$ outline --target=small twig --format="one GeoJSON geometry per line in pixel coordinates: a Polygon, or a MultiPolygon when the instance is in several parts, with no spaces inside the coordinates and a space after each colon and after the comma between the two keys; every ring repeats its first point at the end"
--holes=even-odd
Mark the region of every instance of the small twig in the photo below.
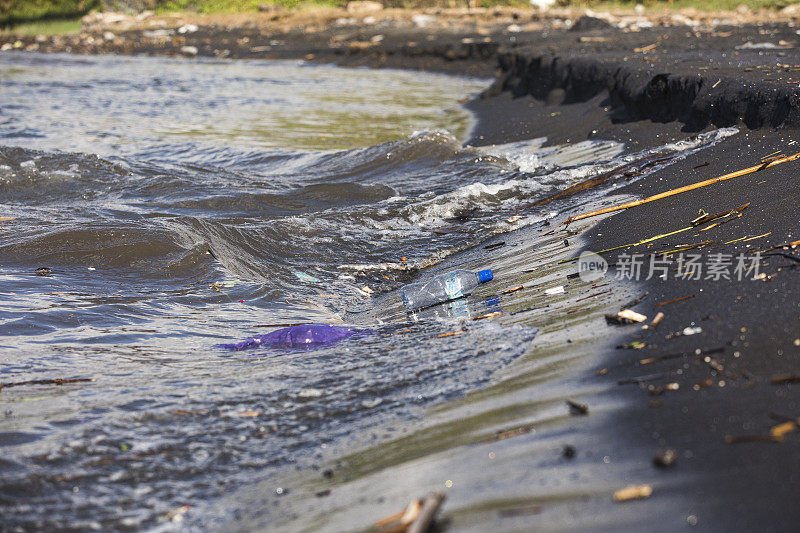
{"type": "Polygon", "coordinates": [[[667,305],[681,301],[694,298],[696,295],[694,294],[693,294],[681,297],[671,300],[659,303],[655,305],[655,307],[659,307],[667,305]]]}
{"type": "Polygon", "coordinates": [[[91,382],[95,380],[92,378],[72,378],[68,379],[56,378],[54,379],[28,380],[28,381],[5,383],[0,383],[0,389],[20,386],[33,385],[59,385],[83,382],[91,382]]]}
{"type": "Polygon", "coordinates": [[[427,532],[434,520],[440,508],[446,497],[444,493],[440,491],[434,491],[425,498],[421,509],[415,521],[408,528],[407,533],[423,533],[427,532]]]}

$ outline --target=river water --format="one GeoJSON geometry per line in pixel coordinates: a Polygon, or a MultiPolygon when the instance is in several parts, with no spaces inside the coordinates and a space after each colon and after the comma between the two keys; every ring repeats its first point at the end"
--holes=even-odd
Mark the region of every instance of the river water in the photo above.
{"type": "MultiPolygon", "coordinates": [[[[0,428],[0,529],[101,530],[173,527],[189,506],[198,524],[220,498],[279,471],[315,463],[319,450],[366,433],[377,424],[395,423],[397,430],[432,406],[493,382],[497,372],[534,348],[537,329],[530,321],[476,321],[463,334],[439,337],[463,326],[464,319],[502,310],[503,299],[489,283],[467,299],[410,316],[403,312],[397,288],[437,270],[428,266],[492,238],[557,216],[559,207],[521,212],[521,206],[584,178],[654,154],[676,157],[716,140],[713,134],[634,155],[611,141],[585,141],[567,146],[546,146],[545,138],[483,149],[465,146],[473,118],[457,103],[487,88],[489,81],[400,71],[343,69],[288,62],[234,62],[7,53],[0,56],[0,217],[14,218],[0,222],[0,428]],[[372,332],[319,350],[226,352],[215,345],[303,322],[348,323],[372,332]],[[91,380],[58,385],[14,384],[55,378],[91,380]]],[[[471,267],[494,267],[473,257],[471,267]]]]}

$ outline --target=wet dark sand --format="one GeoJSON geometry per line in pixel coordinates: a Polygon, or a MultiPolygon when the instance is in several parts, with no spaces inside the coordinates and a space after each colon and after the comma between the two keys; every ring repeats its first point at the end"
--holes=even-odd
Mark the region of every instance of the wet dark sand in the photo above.
{"type": "MultiPolygon", "coordinates": [[[[647,297],[633,309],[652,318],[660,311],[666,316],[656,330],[642,330],[640,325],[612,326],[596,320],[597,329],[613,329],[624,335],[618,344],[644,340],[646,348],[601,350],[600,361],[584,378],[605,387],[604,392],[586,403],[621,401],[612,423],[597,435],[597,445],[634,464],[626,474],[631,483],[652,483],[655,493],[649,501],[628,504],[624,521],[636,529],[670,530],[695,523],[710,531],[770,528],[789,532],[800,515],[794,503],[800,479],[794,467],[800,433],[788,433],[783,442],[769,442],[770,429],[800,414],[800,389],[794,384],[771,384],[771,377],[797,375],[800,363],[800,261],[773,255],[763,257],[760,270],[768,280],[676,280],[676,263],[672,261],[668,280],[642,281],[639,292],[647,297]],[[672,469],[656,469],[651,462],[655,453],[668,448],[678,451],[678,460],[672,469]],[[702,334],[667,338],[689,326],[701,326],[702,334]],[[643,378],[642,382],[618,386],[618,382],[643,378]],[[678,383],[678,389],[659,392],[670,383],[678,383]],[[689,296],[683,300],[660,307],[656,304],[689,296]],[[641,360],[667,358],[644,365],[641,360]],[[731,439],[756,442],[728,443],[731,439]]],[[[586,233],[587,250],[598,251],[686,228],[702,208],[709,213],[724,212],[749,202],[741,217],[705,232],[689,231],[623,251],[648,254],[709,240],[716,244],[686,252],[704,254],[745,254],[800,240],[798,166],[792,162],[628,210],[606,219],[586,233]],[[765,235],[757,239],[727,244],[722,242],[765,235]]],[[[511,98],[506,92],[493,99],[473,102],[469,106],[483,114],[501,102],[500,123],[487,128],[485,121],[475,132],[478,143],[552,132],[553,142],[586,138],[616,139],[635,147],[649,146],[691,135],[680,122],[658,123],[647,121],[613,122],[602,109],[608,95],[600,95],[588,103],[548,106],[530,97],[511,98]]],[[[715,147],[689,157],[641,179],[617,192],[644,197],[756,165],[763,157],[776,152],[792,154],[800,150],[794,128],[749,130],[739,123],[742,132],[715,147]]],[[[606,256],[612,263],[623,250],[606,256]]],[[[800,256],[796,250],[777,250],[800,256]]]]}
{"type": "MultiPolygon", "coordinates": [[[[593,308],[582,327],[585,340],[574,346],[561,346],[560,357],[593,361],[559,386],[573,391],[590,407],[588,416],[538,420],[541,432],[522,431],[496,448],[514,460],[499,470],[528,472],[504,493],[528,495],[536,483],[541,497],[506,498],[470,508],[470,497],[455,492],[443,513],[455,528],[478,530],[495,520],[510,528],[672,531],[695,524],[704,530],[794,530],[799,517],[797,453],[800,431],[791,431],[778,443],[767,438],[772,427],[800,415],[800,389],[797,384],[772,384],[772,376],[800,374],[800,263],[776,254],[761,261],[767,281],[675,280],[673,264],[667,281],[653,279],[626,287],[631,292],[593,308]],[[647,296],[632,308],[650,317],[663,310],[665,318],[656,330],[642,330],[639,325],[610,326],[602,318],[603,308],[620,308],[622,300],[647,296]],[[648,500],[612,504],[611,489],[630,483],[651,483],[654,493],[648,500]],[[662,470],[652,465],[653,454],[668,447],[677,450],[676,466],[662,470]],[[615,345],[633,341],[647,341],[644,349],[614,349],[615,345]],[[692,336],[670,336],[692,325],[703,329],[692,336]],[[575,446],[575,459],[559,457],[563,445],[575,446]],[[687,296],[693,297],[658,308],[656,304],[687,296]],[[662,360],[642,365],[641,360],[668,356],[662,360]],[[617,385],[640,377],[642,382],[617,385]]],[[[618,191],[642,197],[757,164],[765,155],[800,151],[794,140],[797,126],[800,53],[793,49],[734,49],[743,43],[798,42],[793,26],[730,27],[699,34],[691,28],[657,28],[629,34],[612,30],[583,34],[560,32],[497,33],[487,36],[410,31],[362,30],[344,42],[365,42],[379,33],[386,36],[377,47],[328,46],[337,29],[311,36],[299,34],[265,35],[262,31],[201,29],[178,44],[198,46],[201,55],[213,56],[222,31],[227,38],[249,36],[248,47],[226,45],[227,57],[297,58],[350,65],[416,68],[482,76],[495,72],[501,52],[506,76],[491,94],[468,104],[478,117],[473,144],[489,144],[545,136],[553,143],[593,138],[622,140],[633,150],[654,146],[717,127],[738,126],[741,134],[647,176],[618,191]],[[658,43],[648,54],[632,50],[658,43]],[[278,48],[253,53],[253,46],[278,48]],[[484,44],[464,43],[463,39],[481,39],[484,44]],[[287,43],[278,47],[268,44],[276,39],[287,43]]],[[[599,250],[683,228],[703,209],[712,214],[751,202],[741,217],[703,233],[689,231],[629,250],[645,253],[708,240],[715,242],[693,252],[737,254],[800,240],[798,161],[622,212],[599,223],[586,234],[586,249],[599,250]],[[742,237],[757,239],[720,245],[742,237]]],[[[468,492],[493,494],[503,482],[468,454],[483,456],[489,445],[475,443],[475,435],[503,425],[484,420],[459,446],[449,441],[445,459],[427,444],[414,458],[414,442],[395,458],[363,457],[371,466],[351,467],[351,481],[334,477],[332,497],[310,498],[310,506],[351,505],[350,520],[338,524],[369,523],[384,511],[399,507],[390,497],[393,483],[427,486],[414,471],[427,453],[432,470],[465,459],[473,483],[468,492]],[[358,485],[359,476],[373,483],[358,485]]],[[[179,47],[137,43],[72,50],[78,52],[179,53],[179,47]]],[[[238,523],[241,530],[262,524],[257,512],[238,523]]],[[[515,418],[504,411],[500,418],[513,428],[515,418]]],[[[521,246],[530,234],[517,235],[521,246]]],[[[302,513],[302,502],[290,511],[302,513]]]]}

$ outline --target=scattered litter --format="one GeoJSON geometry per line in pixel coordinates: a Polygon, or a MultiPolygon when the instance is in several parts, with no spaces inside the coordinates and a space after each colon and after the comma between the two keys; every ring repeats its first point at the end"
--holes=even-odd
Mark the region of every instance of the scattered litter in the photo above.
{"type": "Polygon", "coordinates": [[[167,512],[164,516],[165,519],[173,522],[177,523],[182,521],[184,516],[189,510],[189,505],[183,505],[183,506],[173,509],[167,512]]]}
{"type": "Polygon", "coordinates": [[[497,431],[495,435],[489,438],[480,442],[485,443],[499,441],[509,438],[529,433],[533,431],[535,427],[531,424],[521,426],[507,430],[497,431]]]}
{"type": "Polygon", "coordinates": [[[461,298],[469,295],[481,284],[493,280],[493,270],[487,269],[476,272],[460,269],[445,274],[441,274],[428,281],[410,284],[403,287],[401,292],[404,305],[408,311],[425,308],[446,301],[461,298]]]}
{"type": "Polygon", "coordinates": [[[651,486],[647,484],[643,484],[639,485],[631,485],[616,491],[613,496],[614,502],[623,502],[632,500],[649,498],[652,494],[653,490],[651,486]]]}
{"type": "Polygon", "coordinates": [[[573,222],[584,219],[621,210],[627,209],[686,192],[731,179],[739,177],[765,169],[783,163],[800,159],[800,152],[794,155],[782,157],[741,170],[710,179],[667,191],[642,199],[569,217],[561,225],[568,225],[573,222]]]}
{"type": "Polygon", "coordinates": [[[612,289],[608,289],[608,290],[597,292],[584,297],[579,298],[575,300],[576,302],[588,299],[604,294],[608,293],[612,291],[612,289]]]}
{"type": "Polygon", "coordinates": [[[638,47],[633,50],[636,53],[644,53],[649,52],[657,48],[658,44],[657,42],[643,47],[638,47]]]}
{"type": "Polygon", "coordinates": [[[402,532],[413,533],[423,533],[428,530],[432,524],[439,509],[445,499],[445,494],[440,491],[436,491],[421,499],[415,499],[410,502],[406,509],[377,521],[373,526],[379,533],[387,533],[391,532],[396,533],[402,532]]]}
{"type": "Polygon", "coordinates": [[[235,351],[266,347],[273,348],[299,348],[331,344],[360,333],[368,334],[371,330],[361,330],[329,324],[308,324],[304,325],[285,327],[263,335],[252,337],[236,343],[223,344],[217,345],[217,347],[235,351]]]}
{"type": "Polygon", "coordinates": [[[660,373],[658,374],[653,374],[631,378],[621,380],[617,382],[618,385],[637,384],[641,384],[648,381],[652,381],[667,378],[671,375],[668,373],[660,373]]]}
{"type": "Polygon", "coordinates": [[[512,224],[523,218],[523,216],[519,215],[515,215],[505,220],[507,223],[512,224]]]}
{"type": "Polygon", "coordinates": [[[775,443],[780,442],[784,439],[769,435],[757,435],[726,435],[724,439],[727,444],[753,443],[762,442],[766,442],[775,443]]]}
{"type": "Polygon", "coordinates": [[[658,312],[649,325],[647,325],[643,326],[643,329],[656,329],[661,322],[665,316],[663,312],[658,312]]]}
{"type": "MultiPolygon", "coordinates": [[[[571,186],[553,195],[546,198],[524,206],[523,209],[538,207],[545,205],[554,201],[568,197],[585,190],[602,184],[614,177],[621,176],[633,176],[641,174],[644,169],[671,161],[673,157],[661,157],[647,156],[641,159],[621,166],[611,171],[605,172],[571,186]]],[[[543,224],[545,226],[549,225],[549,221],[545,220],[543,224]]]]}
{"type": "Polygon", "coordinates": [[[685,336],[689,336],[697,334],[702,333],[702,328],[698,326],[694,327],[687,327],[682,330],[682,335],[685,336]]]}
{"type": "Polygon", "coordinates": [[[319,283],[320,281],[319,279],[315,277],[305,273],[298,271],[293,271],[292,273],[299,279],[302,281],[310,282],[315,283],[319,283]]]}
{"type": "Polygon", "coordinates": [[[491,251],[500,248],[506,245],[506,242],[502,241],[504,242],[500,242],[484,246],[484,250],[491,251]]]}
{"type": "Polygon", "coordinates": [[[568,404],[570,413],[574,415],[587,415],[589,410],[586,404],[573,401],[574,400],[567,399],[566,402],[568,404]]]}
{"type": "Polygon", "coordinates": [[[759,42],[755,43],[750,41],[748,41],[743,44],[737,46],[734,48],[738,50],[753,49],[765,50],[768,49],[781,49],[787,47],[782,47],[774,43],[770,42],[759,42]]]}
{"type": "Polygon", "coordinates": [[[53,379],[47,379],[31,380],[18,382],[0,383],[0,389],[20,386],[35,385],[59,385],[84,382],[93,382],[94,378],[69,378],[65,379],[61,378],[55,378],[53,379]]]}
{"type": "Polygon", "coordinates": [[[642,349],[646,347],[647,343],[643,341],[632,341],[634,342],[625,343],[616,347],[619,349],[642,349]]]}
{"type": "Polygon", "coordinates": [[[674,466],[678,456],[677,452],[673,449],[667,449],[657,452],[653,458],[653,464],[658,467],[665,468],[674,466]]]}
{"type": "Polygon", "coordinates": [[[624,309],[615,314],[611,313],[605,315],[606,322],[611,324],[623,325],[644,322],[647,318],[647,316],[628,309],[624,309]]]}
{"type": "Polygon", "coordinates": [[[556,295],[565,293],[565,290],[563,286],[558,286],[556,287],[550,288],[545,290],[544,293],[548,295],[556,295]]]}
{"type": "Polygon", "coordinates": [[[502,294],[506,295],[509,294],[525,289],[524,285],[520,285],[515,287],[502,291],[502,294]]]}
{"type": "Polygon", "coordinates": [[[649,364],[666,360],[687,357],[691,355],[701,356],[705,356],[712,354],[724,352],[725,347],[719,347],[706,350],[702,350],[698,349],[692,354],[685,352],[677,353],[642,359],[638,362],[642,365],[649,364]]]}
{"type": "MultiPolygon", "coordinates": [[[[691,221],[691,225],[694,227],[722,218],[729,217],[733,215],[740,216],[742,212],[752,204],[749,202],[728,211],[711,214],[704,213],[691,221]]],[[[713,225],[700,231],[705,231],[715,226],[713,225]]]]}
{"type": "Polygon", "coordinates": [[[718,361],[710,356],[706,355],[702,360],[713,370],[719,373],[722,373],[724,369],[723,365],[718,361]]]}
{"type": "Polygon", "coordinates": [[[681,301],[693,298],[697,295],[696,294],[692,294],[690,295],[684,296],[656,304],[655,303],[655,307],[659,307],[667,305],[681,301]]]}
{"type": "Polygon", "coordinates": [[[676,382],[672,382],[666,384],[662,386],[649,385],[647,389],[649,394],[653,396],[663,395],[662,394],[667,391],[675,391],[680,389],[680,384],[676,382]]]}
{"type": "Polygon", "coordinates": [[[496,317],[502,314],[502,312],[500,311],[496,311],[470,318],[474,321],[488,319],[496,317]]]}
{"type": "Polygon", "coordinates": [[[788,433],[793,432],[798,426],[796,421],[792,421],[773,426],[770,430],[770,435],[776,438],[783,440],[784,436],[788,433]]]}
{"type": "Polygon", "coordinates": [[[771,377],[770,382],[777,385],[783,384],[796,383],[800,383],[800,374],[786,374],[784,375],[776,375],[771,377]]]}
{"type": "Polygon", "coordinates": [[[258,328],[281,328],[299,326],[312,324],[307,322],[301,322],[299,323],[273,324],[259,324],[252,327],[258,328]]]}

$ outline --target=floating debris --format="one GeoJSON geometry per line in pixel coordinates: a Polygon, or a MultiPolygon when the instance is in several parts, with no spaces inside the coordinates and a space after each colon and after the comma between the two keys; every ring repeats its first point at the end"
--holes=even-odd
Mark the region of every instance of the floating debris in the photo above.
{"type": "Polygon", "coordinates": [[[544,293],[548,295],[556,295],[565,293],[565,290],[563,286],[558,286],[556,287],[550,288],[545,290],[544,293]]]}
{"type": "Polygon", "coordinates": [[[496,243],[484,246],[484,250],[491,251],[500,248],[506,245],[506,242],[502,242],[496,243]]]}
{"type": "Polygon", "coordinates": [[[298,271],[294,271],[292,272],[299,280],[314,283],[319,283],[320,281],[319,279],[315,277],[305,273],[298,271]]]}
{"type": "Polygon", "coordinates": [[[0,383],[0,389],[20,386],[37,385],[60,385],[85,382],[93,382],[94,378],[56,378],[52,379],[47,379],[31,380],[18,382],[0,383]]]}

